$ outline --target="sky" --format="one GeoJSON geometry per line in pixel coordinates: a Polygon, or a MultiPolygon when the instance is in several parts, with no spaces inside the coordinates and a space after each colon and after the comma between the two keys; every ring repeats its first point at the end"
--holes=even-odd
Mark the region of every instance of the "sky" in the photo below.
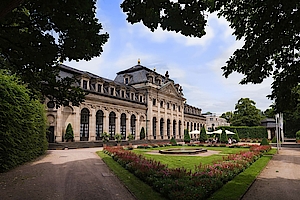
{"type": "Polygon", "coordinates": [[[93,58],[91,61],[65,62],[64,64],[77,69],[90,72],[109,79],[114,80],[117,72],[127,69],[137,64],[139,58],[142,65],[151,69],[155,68],[157,72],[163,75],[168,71],[171,79],[183,87],[183,92],[188,104],[202,109],[202,113],[210,112],[219,115],[225,112],[235,110],[235,105],[240,98],[249,98],[255,102],[257,108],[263,111],[267,109],[273,102],[266,97],[271,93],[271,89],[272,78],[267,79],[261,84],[254,84],[240,85],[239,82],[244,76],[235,72],[226,79],[223,75],[221,67],[225,66],[226,62],[235,50],[243,46],[244,41],[238,41],[232,36],[233,30],[229,27],[229,23],[223,18],[218,18],[216,14],[212,14],[208,15],[208,25],[206,28],[206,35],[200,38],[185,37],[179,33],[164,31],[161,29],[152,32],[141,23],[131,25],[126,20],[126,16],[121,10],[120,5],[123,0],[97,0],[97,16],[103,27],[103,31],[109,33],[109,40],[103,47],[103,52],[100,57],[93,58]]]}

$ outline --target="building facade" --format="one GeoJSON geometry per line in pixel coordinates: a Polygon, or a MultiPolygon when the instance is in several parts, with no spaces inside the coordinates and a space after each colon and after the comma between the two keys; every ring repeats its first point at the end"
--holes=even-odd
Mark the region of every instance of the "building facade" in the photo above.
{"type": "Polygon", "coordinates": [[[206,119],[206,127],[208,131],[214,131],[217,127],[222,126],[230,126],[230,122],[229,124],[226,119],[220,117],[213,113],[209,113],[211,114],[204,114],[204,115],[206,119]]]}
{"type": "Polygon", "coordinates": [[[50,101],[46,102],[47,106],[47,116],[50,128],[49,138],[49,142],[60,142],[64,141],[64,136],[67,125],[70,123],[73,128],[75,141],[93,141],[102,140],[102,132],[107,132],[112,140],[116,133],[122,134],[123,139],[127,139],[127,135],[132,134],[136,140],[140,140],[140,133],[143,127],[146,133],[145,139],[153,140],[162,139],[170,139],[173,137],[177,139],[183,139],[184,129],[193,130],[198,129],[205,125],[205,118],[201,113],[201,109],[185,104],[186,100],[183,95],[182,87],[169,78],[168,72],[164,75],[159,74],[155,71],[143,66],[138,61],[138,65],[119,72],[114,80],[110,80],[91,73],[82,71],[63,65],[60,66],[60,77],[75,76],[80,82],[80,87],[84,90],[88,92],[84,102],[77,107],[73,106],[62,106],[58,108],[50,101]]]}

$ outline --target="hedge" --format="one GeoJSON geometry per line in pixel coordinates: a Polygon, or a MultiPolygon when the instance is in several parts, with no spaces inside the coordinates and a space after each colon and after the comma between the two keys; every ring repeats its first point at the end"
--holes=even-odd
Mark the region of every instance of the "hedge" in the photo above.
{"type": "Polygon", "coordinates": [[[223,128],[232,132],[235,132],[235,128],[238,133],[240,139],[244,139],[248,138],[252,139],[261,138],[259,139],[265,138],[269,137],[268,136],[266,127],[260,126],[251,127],[243,126],[220,126],[216,128],[219,129],[223,129],[223,128]]]}
{"type": "Polygon", "coordinates": [[[44,105],[37,101],[30,98],[28,89],[14,76],[9,75],[9,73],[1,70],[0,73],[0,147],[0,172],[6,171],[25,162],[29,161],[45,153],[47,147],[46,132],[47,128],[46,123],[47,122],[44,105]]]}

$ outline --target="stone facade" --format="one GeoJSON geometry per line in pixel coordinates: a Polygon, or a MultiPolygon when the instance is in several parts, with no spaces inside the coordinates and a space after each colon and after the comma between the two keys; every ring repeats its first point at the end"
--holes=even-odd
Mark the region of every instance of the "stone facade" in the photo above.
{"type": "Polygon", "coordinates": [[[204,114],[204,115],[206,118],[206,127],[208,131],[212,131],[214,128],[214,131],[217,127],[222,126],[230,126],[230,123],[227,122],[226,119],[220,117],[213,113],[209,114],[204,114]]]}
{"type": "Polygon", "coordinates": [[[47,114],[50,127],[50,131],[49,142],[60,142],[64,140],[63,138],[67,126],[70,122],[73,128],[75,141],[94,141],[101,140],[103,132],[107,132],[112,140],[115,134],[120,133],[125,140],[129,134],[134,135],[135,139],[139,141],[141,129],[144,128],[146,134],[145,139],[152,140],[170,139],[173,137],[177,139],[183,139],[184,129],[195,130],[205,125],[205,118],[201,113],[201,109],[190,106],[186,104],[186,100],[183,96],[182,87],[169,78],[168,71],[164,76],[138,63],[138,65],[117,73],[115,80],[110,80],[91,73],[82,71],[63,65],[59,68],[61,69],[60,77],[75,76],[80,80],[80,87],[90,93],[86,97],[85,102],[81,103],[79,107],[71,106],[62,106],[57,109],[52,102],[46,102],[48,107],[47,114]]]}

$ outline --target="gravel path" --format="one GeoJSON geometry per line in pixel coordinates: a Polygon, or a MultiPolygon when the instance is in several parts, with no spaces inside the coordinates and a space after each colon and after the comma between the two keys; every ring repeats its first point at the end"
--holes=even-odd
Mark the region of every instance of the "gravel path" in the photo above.
{"type": "Polygon", "coordinates": [[[131,200],[135,199],[132,195],[109,170],[102,160],[94,153],[101,148],[91,148],[87,149],[59,150],[48,151],[46,155],[41,157],[39,160],[26,164],[8,172],[0,174],[0,199],[3,200],[9,199],[10,200],[65,200],[91,200],[95,199],[118,200],[131,200]]]}
{"type": "Polygon", "coordinates": [[[267,166],[261,173],[247,192],[242,199],[243,200],[299,200],[300,198],[300,149],[296,148],[282,148],[279,152],[279,154],[274,155],[274,156],[267,166]]]}

